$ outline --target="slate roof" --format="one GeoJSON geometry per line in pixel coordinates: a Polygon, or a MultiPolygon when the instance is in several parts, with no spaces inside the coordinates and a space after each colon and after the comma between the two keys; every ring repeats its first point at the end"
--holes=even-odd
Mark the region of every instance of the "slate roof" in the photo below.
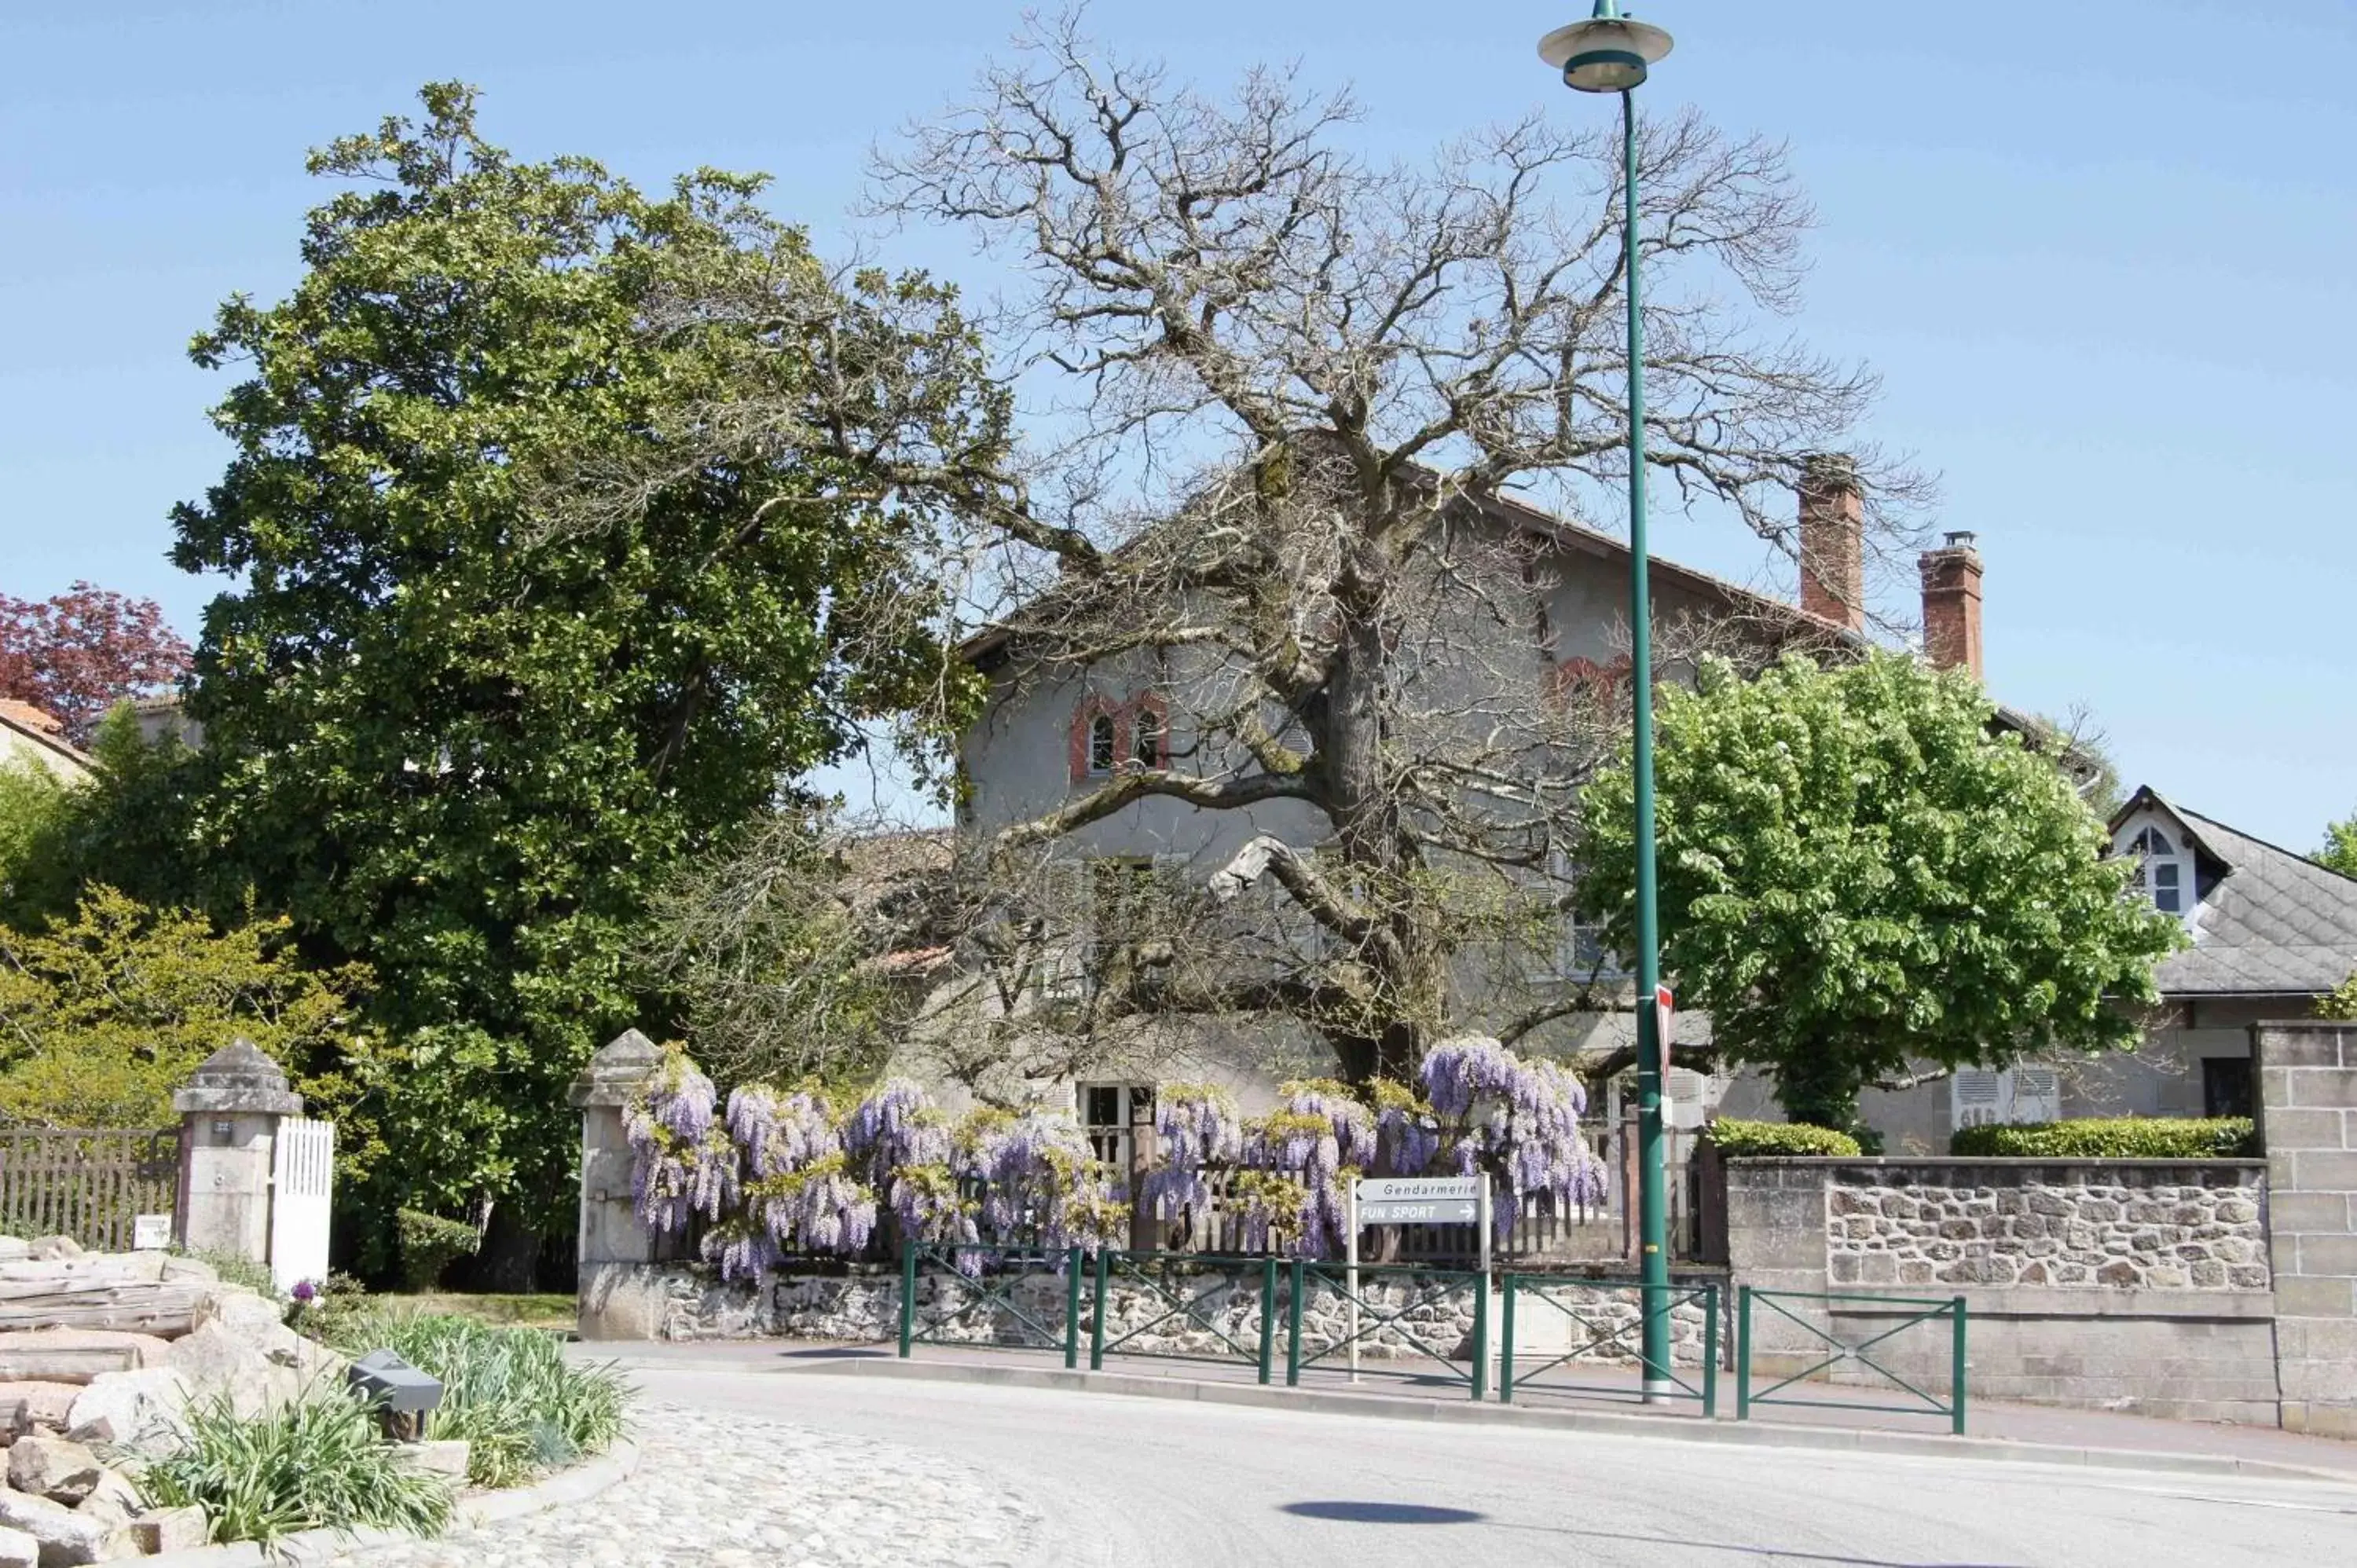
{"type": "Polygon", "coordinates": [[[2336,989],[2357,967],[2357,882],[2306,858],[2169,802],[2148,789],[2140,789],[2115,819],[2121,822],[2143,805],[2156,805],[2182,822],[2202,861],[2199,884],[2204,891],[2190,928],[2194,944],[2160,963],[2155,980],[2164,995],[2319,995],[2336,989]]]}

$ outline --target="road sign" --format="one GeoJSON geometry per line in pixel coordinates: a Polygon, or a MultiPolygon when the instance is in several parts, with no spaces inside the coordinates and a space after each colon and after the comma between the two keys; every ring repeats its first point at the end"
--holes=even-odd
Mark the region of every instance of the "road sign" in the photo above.
{"type": "Polygon", "coordinates": [[[1361,1179],[1355,1184],[1358,1219],[1361,1224],[1458,1224],[1478,1222],[1481,1177],[1460,1177],[1361,1179]]]}
{"type": "Polygon", "coordinates": [[[1674,1033],[1674,999],[1672,988],[1666,983],[1656,985],[1654,1004],[1661,1067],[1665,1077],[1668,1070],[1674,1033]]]}

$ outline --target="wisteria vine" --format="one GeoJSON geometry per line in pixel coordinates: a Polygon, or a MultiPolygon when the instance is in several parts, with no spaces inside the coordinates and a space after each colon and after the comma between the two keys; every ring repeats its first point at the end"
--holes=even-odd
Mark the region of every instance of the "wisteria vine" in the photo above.
{"type": "MultiPolygon", "coordinates": [[[[817,1089],[740,1085],[716,1116],[716,1087],[674,1046],[646,1091],[625,1110],[637,1213],[654,1230],[676,1234],[705,1218],[704,1253],[727,1279],[759,1278],[793,1253],[859,1254],[881,1233],[936,1245],[978,1247],[986,1235],[1060,1251],[1121,1244],[1130,1218],[1083,1133],[1069,1115],[978,1110],[953,1122],[913,1080],[889,1079],[845,1112],[817,1089]]],[[[1499,1237],[1544,1202],[1557,1211],[1604,1197],[1604,1168],[1580,1135],[1586,1094],[1575,1078],[1555,1062],[1523,1059],[1491,1038],[1445,1040],[1427,1054],[1414,1085],[1378,1080],[1365,1101],[1345,1084],[1319,1079],[1286,1083],[1267,1116],[1245,1120],[1226,1090],[1206,1084],[1167,1085],[1157,1097],[1155,1127],[1160,1155],[1138,1194],[1148,1213],[1167,1222],[1209,1212],[1217,1193],[1248,1248],[1331,1257],[1346,1241],[1348,1184],[1356,1177],[1489,1173],[1499,1237]]],[[[961,1253],[961,1267],[980,1267],[980,1253],[961,1253]]]]}

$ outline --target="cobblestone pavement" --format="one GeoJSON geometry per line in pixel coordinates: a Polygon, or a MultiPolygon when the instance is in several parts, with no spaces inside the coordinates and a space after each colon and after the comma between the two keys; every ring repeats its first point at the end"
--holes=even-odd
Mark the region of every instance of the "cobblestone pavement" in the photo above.
{"type": "Polygon", "coordinates": [[[899,1444],[742,1415],[725,1416],[657,1404],[636,1409],[632,1434],[642,1454],[632,1477],[585,1502],[434,1540],[357,1550],[333,1559],[336,1568],[699,1568],[737,1564],[806,1568],[877,1564],[1012,1565],[1035,1560],[1030,1549],[1041,1523],[1037,1510],[971,1469],[899,1444]]]}

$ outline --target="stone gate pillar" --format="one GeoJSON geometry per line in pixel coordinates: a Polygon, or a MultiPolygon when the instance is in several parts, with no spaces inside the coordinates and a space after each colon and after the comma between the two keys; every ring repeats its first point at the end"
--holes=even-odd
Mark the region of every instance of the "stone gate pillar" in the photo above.
{"type": "Polygon", "coordinates": [[[2269,1165],[2266,1219],[2272,1256],[2281,1424],[2289,1429],[2357,1438],[2357,1021],[2299,1020],[2253,1024],[2251,1031],[2258,1083],[2258,1113],[2269,1165]]]}
{"type": "Polygon", "coordinates": [[[276,1064],[242,1036],[202,1063],[172,1100],[181,1119],[178,1187],[174,1227],[176,1241],[188,1250],[226,1253],[266,1264],[270,1254],[272,1185],[277,1131],[282,1119],[300,1116],[304,1104],[276,1064]]]}
{"type": "Polygon", "coordinates": [[[623,1128],[623,1108],[653,1079],[661,1060],[661,1048],[632,1028],[600,1048],[576,1080],[568,1098],[582,1112],[578,1257],[577,1331],[583,1340],[651,1340],[660,1337],[666,1297],[656,1265],[674,1251],[670,1239],[656,1235],[637,1217],[632,1192],[632,1155],[623,1128]]]}

